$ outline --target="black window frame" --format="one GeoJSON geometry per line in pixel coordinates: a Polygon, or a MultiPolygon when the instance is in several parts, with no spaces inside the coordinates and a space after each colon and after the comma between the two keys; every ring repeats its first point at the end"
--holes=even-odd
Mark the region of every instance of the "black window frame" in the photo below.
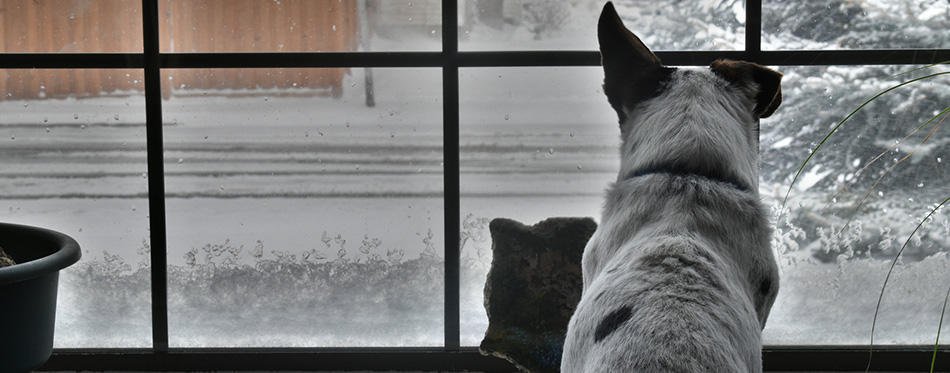
{"type": "MultiPolygon", "coordinates": [[[[159,23],[158,0],[142,0],[144,53],[78,53],[74,54],[32,53],[0,53],[0,69],[142,69],[145,73],[146,128],[152,271],[152,348],[81,349],[57,349],[41,371],[77,370],[103,371],[324,370],[514,371],[513,366],[501,359],[481,356],[476,348],[460,346],[459,293],[459,235],[461,225],[459,171],[459,69],[477,67],[591,67],[601,65],[597,51],[520,51],[465,52],[458,49],[457,1],[442,0],[442,50],[437,52],[241,53],[162,53],[159,49],[159,23]],[[167,271],[155,269],[167,268],[166,224],[160,75],[162,69],[193,68],[276,68],[280,67],[320,68],[337,67],[378,67],[437,68],[442,70],[443,92],[445,239],[445,342],[443,347],[421,348],[168,348],[167,271]]],[[[950,60],[950,49],[908,49],[765,51],[761,50],[762,0],[746,0],[745,49],[740,51],[658,51],[657,56],[669,65],[704,66],[719,58],[753,61],[765,65],[839,65],[926,64],[950,60]]],[[[874,348],[874,359],[868,368],[868,346],[766,346],[762,352],[766,371],[857,371],[861,370],[916,371],[928,370],[934,346],[879,346],[874,348]]],[[[950,350],[940,349],[936,370],[950,370],[950,350]]]]}

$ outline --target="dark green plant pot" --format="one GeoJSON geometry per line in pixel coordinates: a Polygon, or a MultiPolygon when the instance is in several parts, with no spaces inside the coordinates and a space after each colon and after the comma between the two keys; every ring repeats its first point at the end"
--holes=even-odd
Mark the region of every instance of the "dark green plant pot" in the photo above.
{"type": "Polygon", "coordinates": [[[0,268],[0,372],[27,372],[39,367],[48,359],[52,352],[56,302],[59,271],[77,262],[82,255],[77,241],[61,233],[37,227],[0,223],[0,247],[16,261],[16,265],[0,268]]]}

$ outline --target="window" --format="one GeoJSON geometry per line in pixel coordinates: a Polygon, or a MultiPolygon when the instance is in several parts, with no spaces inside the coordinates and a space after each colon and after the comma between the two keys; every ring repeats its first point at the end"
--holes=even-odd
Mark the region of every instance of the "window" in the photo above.
{"type": "MultiPolygon", "coordinates": [[[[499,359],[479,356],[475,348],[486,325],[480,294],[490,259],[487,220],[502,216],[532,223],[550,216],[599,216],[603,188],[616,173],[616,120],[599,87],[602,79],[594,31],[602,1],[472,0],[468,1],[120,0],[0,3],[3,32],[0,125],[4,165],[0,178],[5,219],[59,230],[76,237],[85,251],[82,261],[61,274],[55,355],[44,370],[183,370],[274,369],[499,370],[509,366],[499,359]]],[[[764,333],[767,370],[863,370],[876,297],[891,259],[929,208],[940,201],[946,137],[939,128],[920,149],[914,150],[927,134],[901,139],[950,103],[947,79],[931,79],[870,105],[832,138],[805,169],[775,232],[784,285],[764,333]],[[916,154],[884,178],[847,228],[843,223],[884,170],[912,151],[916,154]],[[855,172],[881,152],[885,157],[860,175],[855,172]]],[[[945,33],[950,6],[938,0],[777,2],[732,0],[691,2],[614,1],[625,20],[670,65],[703,66],[720,57],[757,61],[783,71],[786,102],[773,117],[763,121],[761,194],[769,205],[778,206],[797,168],[830,128],[866,99],[900,81],[899,72],[950,59],[945,33]]],[[[875,368],[905,371],[929,361],[945,288],[947,218],[939,211],[905,251],[886,291],[875,334],[875,368]]]]}

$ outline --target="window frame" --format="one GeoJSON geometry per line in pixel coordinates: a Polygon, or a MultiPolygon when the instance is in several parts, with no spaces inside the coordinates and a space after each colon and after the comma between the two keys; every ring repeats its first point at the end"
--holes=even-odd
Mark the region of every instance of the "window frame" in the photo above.
{"type": "MultiPolygon", "coordinates": [[[[442,0],[442,51],[434,52],[196,53],[162,53],[159,49],[159,23],[158,0],[142,0],[144,53],[12,53],[0,54],[0,68],[9,69],[143,69],[145,74],[146,128],[152,271],[152,348],[84,349],[57,349],[42,370],[192,371],[197,370],[333,370],[512,371],[514,367],[502,359],[481,356],[476,348],[460,346],[459,293],[460,278],[459,245],[461,223],[459,169],[459,69],[477,67],[592,67],[601,65],[598,51],[517,51],[465,52],[458,49],[457,1],[442,0]],[[278,67],[322,68],[331,67],[381,67],[436,68],[442,70],[445,231],[445,341],[442,348],[168,348],[167,270],[153,270],[167,267],[166,219],[164,183],[161,70],[184,68],[273,68],[278,67]]],[[[740,51],[659,51],[656,55],[668,65],[704,66],[719,58],[753,61],[765,65],[882,65],[925,64],[950,60],[950,49],[908,49],[765,51],[761,50],[762,0],[746,0],[745,49],[740,51]]],[[[934,346],[875,346],[872,364],[868,366],[868,346],[765,346],[762,351],[765,371],[857,371],[862,370],[919,371],[928,369],[934,346]]],[[[938,350],[936,370],[950,370],[950,349],[938,350]]]]}

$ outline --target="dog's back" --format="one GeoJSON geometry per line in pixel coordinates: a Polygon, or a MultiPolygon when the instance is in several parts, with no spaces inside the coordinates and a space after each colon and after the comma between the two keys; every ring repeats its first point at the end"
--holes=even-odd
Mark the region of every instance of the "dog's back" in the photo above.
{"type": "Polygon", "coordinates": [[[601,226],[589,243],[584,258],[585,289],[583,298],[571,319],[561,372],[739,372],[760,370],[760,329],[765,320],[759,316],[762,310],[766,315],[777,287],[767,262],[771,257],[758,256],[759,263],[751,263],[757,258],[741,253],[768,247],[769,230],[755,197],[701,178],[671,175],[655,175],[620,182],[612,189],[601,226]]]}
{"type": "Polygon", "coordinates": [[[563,353],[562,372],[736,372],[761,371],[761,332],[778,289],[777,269],[769,243],[771,232],[755,186],[758,180],[758,118],[769,116],[781,103],[780,74],[749,62],[717,61],[707,70],[679,70],[666,67],[622,23],[609,2],[601,17],[598,30],[605,73],[604,91],[620,118],[623,140],[619,178],[608,192],[601,224],[586,247],[583,260],[584,292],[570,323],[563,353]]]}

